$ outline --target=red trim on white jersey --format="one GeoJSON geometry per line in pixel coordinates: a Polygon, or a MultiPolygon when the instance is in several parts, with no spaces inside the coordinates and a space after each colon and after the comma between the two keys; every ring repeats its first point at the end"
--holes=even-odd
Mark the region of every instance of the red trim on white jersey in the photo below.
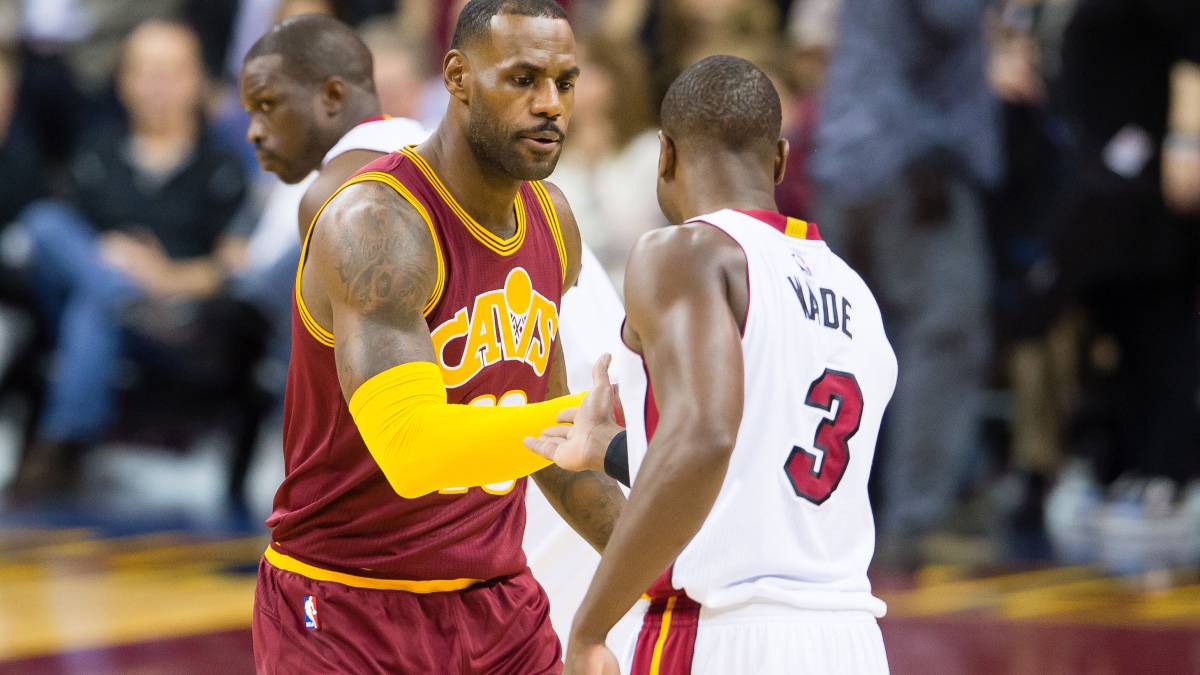
{"type": "MultiPolygon", "coordinates": [[[[789,220],[798,220],[774,211],[751,209],[747,210],[741,209],[733,209],[733,210],[756,219],[783,233],[787,234],[789,220]]],[[[821,237],[816,223],[801,221],[807,225],[804,239],[812,241],[820,241],[821,237]]]]}

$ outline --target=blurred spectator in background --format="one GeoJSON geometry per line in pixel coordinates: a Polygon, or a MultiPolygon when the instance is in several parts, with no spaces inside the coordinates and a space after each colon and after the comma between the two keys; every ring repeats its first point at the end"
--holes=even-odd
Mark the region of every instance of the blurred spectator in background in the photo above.
{"type": "Polygon", "coordinates": [[[41,155],[35,142],[15,124],[14,116],[19,85],[19,64],[16,52],[0,47],[0,399],[27,377],[14,357],[34,335],[34,323],[29,320],[33,303],[28,296],[21,274],[8,262],[9,258],[19,254],[19,250],[8,250],[13,248],[20,249],[19,236],[15,239],[10,235],[16,228],[10,227],[18,213],[28,204],[46,194],[48,188],[41,155]]]}
{"type": "Polygon", "coordinates": [[[670,83],[684,68],[707,56],[715,54],[728,54],[745,58],[757,64],[769,63],[778,55],[782,37],[780,14],[777,4],[769,0],[662,0],[658,2],[643,0],[649,7],[640,12],[650,22],[645,32],[651,37],[647,45],[650,51],[656,101],[660,100],[670,83]]]}
{"type": "Polygon", "coordinates": [[[612,278],[616,288],[621,289],[625,264],[631,247],[643,233],[666,223],[657,203],[656,176],[659,143],[653,120],[644,54],[637,43],[614,44],[597,40],[583,45],[578,51],[581,74],[576,87],[576,103],[567,145],[551,179],[571,201],[583,237],[612,278]]]}
{"type": "Polygon", "coordinates": [[[836,23],[841,0],[803,0],[792,5],[792,11],[788,18],[787,29],[790,52],[780,59],[782,66],[763,64],[781,96],[783,133],[790,146],[784,180],[776,189],[776,200],[781,212],[803,219],[815,219],[815,190],[809,168],[814,146],[820,105],[819,98],[836,32],[836,23]]]}
{"type": "Polygon", "coordinates": [[[1008,0],[989,20],[991,51],[988,72],[990,85],[1001,101],[1006,168],[1003,180],[988,194],[988,218],[996,280],[994,284],[997,370],[1011,392],[1007,463],[995,493],[1007,546],[1021,554],[1035,556],[1045,555],[1043,531],[1045,497],[1061,470],[1065,437],[1077,391],[1077,320],[1065,310],[1061,279],[1050,248],[1064,190],[1071,179],[1066,159],[1070,137],[1058,106],[1061,37],[1075,0],[1008,0]]]}
{"type": "Polygon", "coordinates": [[[831,247],[862,271],[879,299],[900,364],[899,380],[885,427],[881,469],[883,492],[879,556],[906,565],[920,535],[940,525],[953,505],[969,459],[978,447],[982,385],[988,358],[990,277],[979,190],[996,180],[1001,165],[995,105],[985,79],[984,13],[988,0],[845,0],[827,79],[811,171],[819,187],[817,219],[831,247]]]}
{"type": "Polygon", "coordinates": [[[63,164],[73,156],[83,138],[84,129],[120,118],[120,108],[110,89],[111,75],[119,57],[123,41],[133,27],[148,19],[176,15],[185,9],[185,0],[20,0],[19,36],[24,70],[19,113],[22,122],[34,135],[45,158],[53,165],[63,164]]]}
{"type": "Polygon", "coordinates": [[[422,110],[422,91],[426,82],[423,55],[408,45],[402,38],[394,17],[384,16],[367,21],[359,30],[360,36],[372,53],[374,69],[374,79],[382,110],[385,115],[418,119],[422,110]]]}
{"type": "Polygon", "coordinates": [[[1155,530],[1162,539],[1187,539],[1200,547],[1200,489],[1190,505],[1181,502],[1182,486],[1198,475],[1200,438],[1197,398],[1200,357],[1198,302],[1200,218],[1200,4],[1192,0],[1080,0],[1062,41],[1061,104],[1072,133],[1071,176],[1059,221],[1055,254],[1071,301],[1082,309],[1090,339],[1085,352],[1083,430],[1078,441],[1103,485],[1125,476],[1113,486],[1098,523],[1101,546],[1132,541],[1155,530]],[[1155,529],[1172,521],[1178,528],[1155,529]]]}
{"type": "MultiPolygon", "coordinates": [[[[238,261],[242,238],[225,230],[243,200],[246,179],[238,161],[212,146],[201,114],[204,78],[199,42],[190,27],[152,20],[139,26],[127,40],[117,77],[117,91],[128,118],[128,130],[93,134],[72,161],[73,196],[70,202],[38,202],[19,216],[33,242],[29,268],[38,296],[57,327],[56,350],[45,410],[36,435],[19,470],[15,485],[18,493],[37,494],[70,486],[82,447],[101,439],[114,419],[114,387],[119,356],[186,365],[190,355],[171,351],[173,310],[190,300],[211,296],[219,290],[227,269],[238,261]]],[[[221,326],[205,326],[203,330],[219,332],[221,326]]]]}
{"type": "Polygon", "coordinates": [[[20,81],[18,57],[15,52],[0,49],[0,174],[3,178],[0,182],[0,238],[7,226],[26,205],[44,195],[47,188],[41,165],[41,157],[34,142],[13,123],[20,81]]]}

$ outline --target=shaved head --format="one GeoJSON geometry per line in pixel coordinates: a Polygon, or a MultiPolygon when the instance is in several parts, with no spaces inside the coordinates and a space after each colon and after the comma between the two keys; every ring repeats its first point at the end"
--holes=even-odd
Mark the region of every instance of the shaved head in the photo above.
{"type": "Polygon", "coordinates": [[[750,62],[733,56],[722,55],[705,58],[686,69],[670,86],[661,107],[660,158],[657,190],[660,206],[670,222],[680,223],[691,217],[734,203],[774,204],[774,188],[783,178],[788,150],[788,142],[781,138],[781,101],[769,77],[750,62]]]}
{"type": "Polygon", "coordinates": [[[687,68],[671,85],[662,103],[661,120],[663,131],[677,142],[701,145],[735,151],[774,146],[781,134],[781,105],[779,97],[769,77],[752,63],[737,57],[721,55],[706,58],[687,68]]]}
{"type": "Polygon", "coordinates": [[[246,63],[260,57],[275,55],[282,57],[283,69],[289,77],[303,84],[319,84],[336,75],[352,85],[374,92],[372,56],[365,44],[350,27],[335,19],[324,15],[307,14],[288,18],[275,25],[252,46],[245,58],[246,63]]]}

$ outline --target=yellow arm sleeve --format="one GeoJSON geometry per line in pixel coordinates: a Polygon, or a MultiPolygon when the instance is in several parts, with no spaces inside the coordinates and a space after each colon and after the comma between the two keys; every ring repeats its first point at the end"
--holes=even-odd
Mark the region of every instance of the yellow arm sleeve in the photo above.
{"type": "Polygon", "coordinates": [[[412,362],[394,367],[367,380],[350,397],[349,410],[368,449],[394,490],[402,497],[414,498],[448,487],[470,487],[516,479],[538,471],[552,463],[524,447],[523,437],[537,435],[545,428],[556,424],[556,416],[563,409],[580,405],[584,395],[565,396],[544,402],[517,406],[482,407],[447,403],[444,381],[436,365],[429,362],[412,362]]]}

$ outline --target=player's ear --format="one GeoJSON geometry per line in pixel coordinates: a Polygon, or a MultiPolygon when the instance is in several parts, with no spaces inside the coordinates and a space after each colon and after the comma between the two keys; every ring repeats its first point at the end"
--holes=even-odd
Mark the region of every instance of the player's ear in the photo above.
{"type": "Polygon", "coordinates": [[[660,143],[660,151],[658,167],[658,177],[664,180],[671,180],[674,178],[676,159],[675,146],[673,141],[661,128],[658,134],[660,143]]]}
{"type": "Polygon", "coordinates": [[[789,141],[781,138],[777,143],[776,150],[776,155],[774,165],[774,179],[776,185],[781,184],[785,176],[787,159],[790,149],[789,141]]]}
{"type": "Polygon", "coordinates": [[[443,77],[444,85],[450,95],[464,103],[468,103],[468,80],[470,76],[469,67],[465,54],[459,50],[453,49],[446,54],[443,64],[443,77]]]}
{"type": "Polygon", "coordinates": [[[337,115],[341,110],[346,98],[346,86],[344,81],[339,77],[334,76],[326,79],[320,89],[320,95],[323,108],[328,116],[332,117],[337,115]]]}

